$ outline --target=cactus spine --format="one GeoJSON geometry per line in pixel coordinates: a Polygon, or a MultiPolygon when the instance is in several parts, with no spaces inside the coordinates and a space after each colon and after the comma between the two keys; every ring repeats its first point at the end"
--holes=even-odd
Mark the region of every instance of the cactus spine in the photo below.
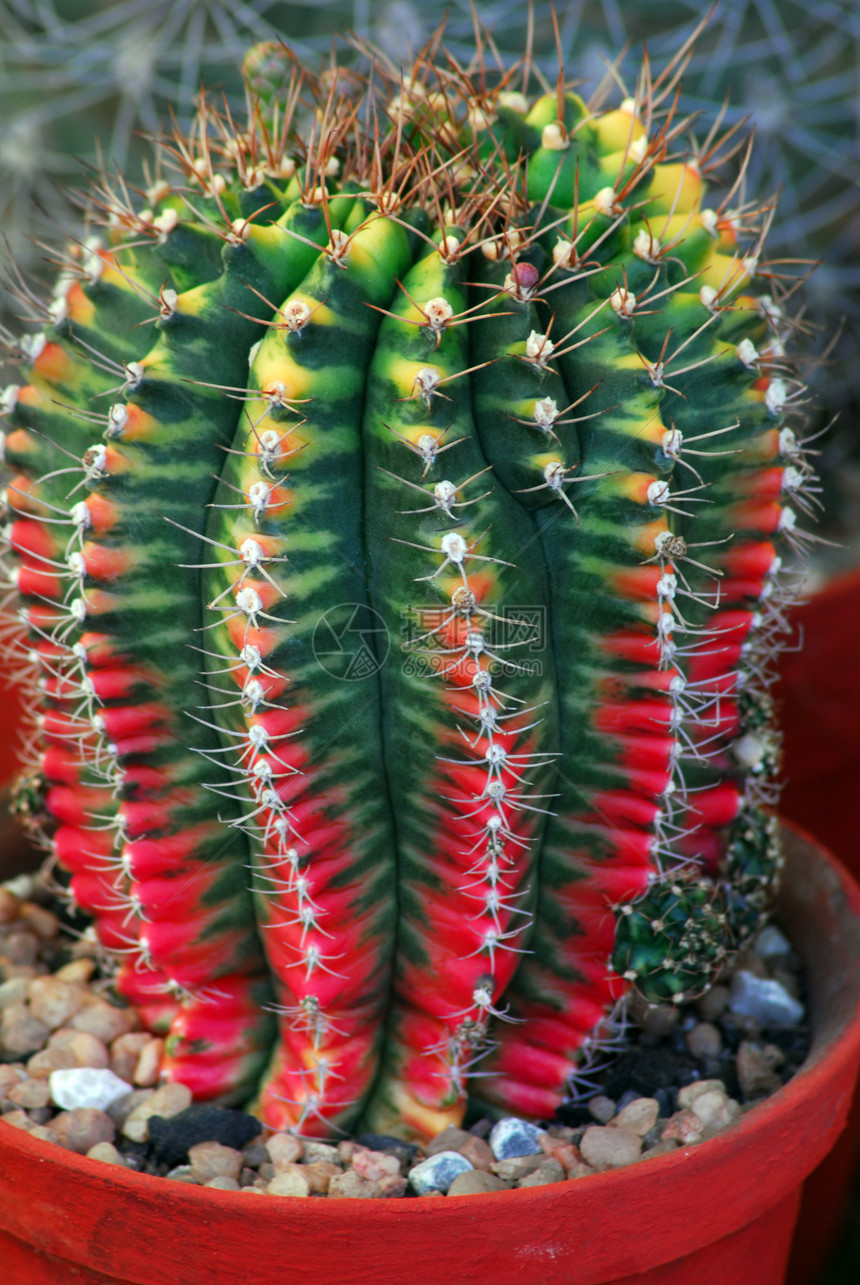
{"type": "Polygon", "coordinates": [[[607,1016],[633,983],[651,1000],[698,992],[766,913],[780,861],[770,814],[778,747],[766,691],[784,591],[779,545],[804,546],[795,515],[812,503],[810,465],[786,417],[798,399],[781,342],[790,327],[772,290],[764,294],[760,211],[702,206],[712,152],[685,152],[666,81],[643,81],[618,109],[595,113],[562,86],[530,104],[514,80],[421,58],[403,83],[380,62],[373,80],[282,71],[270,48],[247,60],[252,105],[245,131],[206,108],[192,134],[166,146],[176,172],[137,201],[105,186],[94,207],[104,233],[73,250],[41,330],[13,342],[27,381],[5,392],[11,644],[33,693],[33,729],[19,807],[68,876],[68,891],[117,965],[115,986],[167,1040],[163,1076],[186,1081],[198,1096],[252,1101],[268,1125],[319,1134],[354,1122],[424,1138],[462,1117],[468,1093],[494,1108],[546,1118],[562,1101],[573,1066],[607,1036],[607,1016]],[[316,113],[302,133],[292,115],[311,95],[316,113]]]}

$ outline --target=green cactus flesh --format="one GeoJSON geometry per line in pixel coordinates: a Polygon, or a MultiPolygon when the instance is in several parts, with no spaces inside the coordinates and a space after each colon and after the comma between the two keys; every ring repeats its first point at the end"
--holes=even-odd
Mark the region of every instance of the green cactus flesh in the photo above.
{"type": "Polygon", "coordinates": [[[462,1117],[469,1094],[491,1109],[547,1119],[564,1099],[572,1069],[609,1036],[612,1011],[632,985],[653,1002],[699,993],[767,913],[781,861],[770,816],[779,748],[766,687],[782,619],[781,544],[803,550],[796,509],[809,508],[811,471],[787,416],[797,399],[781,341],[790,326],[763,277],[758,211],[703,207],[705,162],[677,147],[678,124],[650,90],[605,113],[560,90],[529,104],[509,77],[492,89],[482,71],[422,60],[404,82],[379,65],[371,79],[284,72],[271,48],[247,61],[260,94],[243,131],[208,107],[190,136],[165,147],[175,171],[147,192],[147,209],[105,181],[93,209],[103,232],[72,252],[41,330],[14,342],[25,377],[4,393],[12,650],[32,693],[32,729],[17,807],[56,860],[115,972],[115,987],[166,1040],[162,1077],[187,1082],[197,1097],[250,1102],[268,1125],[317,1135],[357,1123],[422,1139],[462,1117]],[[316,114],[301,133],[292,115],[312,101],[316,114]]]}

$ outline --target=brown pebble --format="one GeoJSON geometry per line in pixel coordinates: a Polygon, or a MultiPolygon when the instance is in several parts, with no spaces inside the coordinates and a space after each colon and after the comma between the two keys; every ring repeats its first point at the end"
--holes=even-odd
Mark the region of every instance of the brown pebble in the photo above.
{"type": "Polygon", "coordinates": [[[141,1051],[152,1038],[151,1034],[144,1032],[130,1032],[119,1036],[112,1041],[110,1047],[110,1069],[120,1078],[129,1083],[133,1083],[133,1076],[138,1063],[141,1051]]]}
{"type": "Polygon", "coordinates": [[[148,1121],[151,1116],[158,1115],[168,1119],[191,1105],[192,1097],[191,1091],[182,1083],[168,1083],[155,1090],[148,1098],[135,1108],[127,1118],[122,1128],[123,1135],[132,1141],[143,1142],[148,1140],[148,1121]]]}
{"type": "Polygon", "coordinates": [[[54,1144],[59,1144],[59,1139],[54,1129],[43,1125],[34,1125],[30,1130],[30,1137],[54,1144]]]}
{"type": "Polygon", "coordinates": [[[69,1024],[74,1029],[94,1036],[104,1044],[109,1046],[117,1037],[130,1032],[130,1021],[128,1011],[114,1006],[103,1001],[99,1001],[94,1004],[86,1005],[76,1013],[69,1024]]]}
{"type": "Polygon", "coordinates": [[[677,1006],[666,1004],[656,1004],[648,1007],[641,1019],[642,1030],[648,1035],[657,1038],[663,1038],[670,1035],[678,1021],[679,1014],[677,1006]]]}
{"type": "Polygon", "coordinates": [[[474,1169],[457,1175],[448,1188],[447,1196],[465,1196],[509,1189],[511,1185],[496,1175],[482,1170],[474,1169]]]}
{"type": "Polygon", "coordinates": [[[373,1151],[359,1146],[353,1154],[352,1163],[353,1170],[365,1179],[376,1181],[388,1176],[398,1175],[400,1171],[400,1162],[395,1155],[373,1151]]]}
{"type": "Polygon", "coordinates": [[[635,1162],[640,1156],[642,1140],[639,1135],[627,1129],[607,1126],[590,1126],[585,1131],[579,1145],[580,1151],[585,1162],[599,1171],[621,1167],[635,1162]]]}
{"type": "Polygon", "coordinates": [[[29,987],[30,1014],[53,1031],[65,1025],[69,1020],[82,1006],[86,992],[82,984],[66,982],[51,976],[33,978],[29,987]]]}
{"type": "Polygon", "coordinates": [[[615,1101],[604,1095],[600,1094],[592,1098],[588,1103],[589,1112],[596,1121],[600,1124],[606,1124],[614,1117],[616,1110],[616,1105],[615,1101]]]}
{"type": "Polygon", "coordinates": [[[70,982],[87,983],[92,977],[96,970],[96,962],[88,956],[72,960],[56,970],[54,975],[61,980],[70,982]]]}
{"type": "Polygon", "coordinates": [[[725,1093],[725,1085],[723,1081],[718,1079],[708,1079],[694,1082],[684,1086],[678,1091],[678,1102],[679,1108],[692,1108],[697,1098],[708,1092],[715,1091],[725,1093]]]}
{"type": "Polygon", "coordinates": [[[121,1131],[128,1118],[135,1109],[152,1096],[153,1090],[144,1089],[140,1090],[133,1090],[114,1101],[107,1109],[116,1126],[121,1131]]]}
{"type": "Polygon", "coordinates": [[[122,1167],[126,1167],[124,1158],[114,1145],[109,1142],[98,1142],[86,1152],[87,1157],[104,1163],[116,1165],[122,1167]]]}
{"type": "Polygon", "coordinates": [[[728,986],[719,983],[714,985],[703,995],[697,1000],[696,1009],[703,1022],[711,1023],[717,1020],[727,1007],[731,993],[728,986]]]}
{"type": "Polygon", "coordinates": [[[538,1154],[519,1157],[514,1157],[492,1162],[490,1172],[507,1181],[515,1181],[534,1171],[546,1158],[542,1152],[538,1154]]]}
{"type": "Polygon", "coordinates": [[[562,1165],[556,1160],[548,1157],[537,1169],[520,1180],[517,1185],[521,1188],[542,1186],[564,1181],[566,1177],[566,1173],[562,1165]]]}
{"type": "Polygon", "coordinates": [[[0,1099],[5,1096],[9,1088],[23,1081],[26,1077],[26,1072],[23,1066],[19,1064],[6,1064],[0,1063],[0,1099]]]}
{"type": "Polygon", "coordinates": [[[19,898],[10,890],[0,885],[0,924],[6,924],[10,923],[16,919],[19,911],[20,903],[19,898]]]}
{"type": "Polygon", "coordinates": [[[238,1180],[227,1175],[217,1175],[203,1185],[209,1188],[224,1190],[236,1191],[240,1191],[240,1184],[238,1180]]]}
{"type": "Polygon", "coordinates": [[[283,1169],[268,1183],[266,1190],[270,1195],[301,1197],[308,1197],[310,1193],[310,1185],[303,1171],[303,1166],[293,1164],[283,1169]]]}
{"type": "Polygon", "coordinates": [[[764,1045],[756,1041],[742,1041],[739,1046],[735,1061],[740,1088],[745,1098],[752,1099],[767,1096],[775,1092],[781,1087],[782,1081],[774,1068],[784,1062],[784,1056],[781,1050],[771,1044],[764,1045]]]}
{"type": "Polygon", "coordinates": [[[34,1123],[23,1109],[17,1108],[3,1113],[2,1120],[5,1123],[28,1132],[34,1127],[34,1123]]]}
{"type": "Polygon", "coordinates": [[[15,931],[7,935],[3,943],[3,954],[10,965],[16,965],[33,966],[37,964],[40,943],[38,938],[35,934],[25,931],[15,931]]]}
{"type": "Polygon", "coordinates": [[[343,1172],[342,1166],[329,1161],[313,1161],[301,1166],[308,1182],[311,1193],[321,1195],[327,1193],[332,1179],[343,1172]]]}
{"type": "Polygon", "coordinates": [[[252,1169],[257,1169],[261,1164],[270,1162],[270,1155],[265,1145],[255,1138],[242,1149],[243,1164],[252,1169]]]}
{"type": "Polygon", "coordinates": [[[54,1070],[78,1068],[77,1059],[71,1051],[60,1047],[53,1047],[44,1049],[32,1055],[27,1062],[27,1070],[29,1075],[34,1078],[48,1080],[54,1070]]]}
{"type": "Polygon", "coordinates": [[[328,1191],[329,1198],[366,1198],[375,1197],[380,1194],[380,1188],[377,1182],[365,1179],[351,1169],[337,1175],[331,1179],[328,1191]]]}
{"type": "Polygon", "coordinates": [[[379,1180],[377,1184],[380,1196],[387,1198],[400,1198],[405,1196],[409,1185],[406,1177],[402,1175],[389,1175],[379,1180]]]}
{"type": "Polygon", "coordinates": [[[51,1031],[45,1024],[34,1017],[24,1003],[12,1003],[3,1009],[0,1021],[0,1046],[8,1054],[24,1057],[43,1048],[51,1031]]]}
{"type": "Polygon", "coordinates": [[[687,1145],[696,1143],[702,1140],[704,1126],[698,1116],[688,1107],[674,1113],[669,1119],[661,1135],[661,1141],[675,1141],[682,1145],[687,1145]]]}
{"type": "Polygon", "coordinates": [[[427,1156],[432,1156],[443,1151],[460,1151],[462,1146],[467,1143],[473,1135],[462,1129],[452,1125],[448,1125],[435,1137],[428,1143],[424,1149],[427,1156]]]}
{"type": "Polygon", "coordinates": [[[685,1036],[686,1043],[692,1055],[696,1058],[717,1058],[722,1050],[722,1037],[718,1028],[710,1022],[699,1022],[685,1036]]]}
{"type": "Polygon", "coordinates": [[[20,976],[8,979],[0,984],[0,1009],[4,1009],[11,1004],[24,1004],[27,998],[30,983],[30,979],[20,976]]]}
{"type": "Polygon", "coordinates": [[[49,1106],[51,1098],[49,1086],[47,1080],[38,1080],[27,1078],[17,1084],[10,1086],[6,1093],[7,1098],[25,1110],[49,1106]]]}
{"type": "Polygon", "coordinates": [[[475,1169],[484,1172],[489,1172],[490,1166],[494,1161],[492,1150],[484,1139],[476,1136],[470,1136],[468,1140],[458,1149],[461,1155],[468,1159],[475,1169]]]}
{"type": "Polygon", "coordinates": [[[83,1155],[92,1147],[100,1142],[113,1142],[115,1135],[115,1127],[113,1122],[105,1112],[94,1108],[76,1108],[68,1111],[60,1112],[53,1120],[51,1126],[56,1135],[61,1146],[83,1155]]]}
{"type": "Polygon", "coordinates": [[[303,1144],[303,1157],[306,1162],[323,1161],[336,1163],[338,1159],[337,1146],[325,1143],[306,1140],[303,1144]]]}
{"type": "Polygon", "coordinates": [[[59,932],[59,919],[50,909],[29,901],[20,902],[18,917],[41,941],[49,941],[55,938],[59,932]]]}
{"type": "Polygon", "coordinates": [[[242,1166],[242,1155],[238,1150],[221,1144],[216,1141],[204,1141],[189,1148],[188,1155],[192,1174],[196,1181],[206,1186],[214,1177],[227,1176],[236,1181],[242,1166]]]}
{"type": "Polygon", "coordinates": [[[659,1104],[655,1099],[643,1097],[632,1100],[611,1120],[610,1127],[627,1129],[641,1137],[645,1136],[655,1124],[659,1114],[659,1104]]]}
{"type": "Polygon", "coordinates": [[[152,1036],[142,1048],[133,1075],[133,1083],[140,1087],[151,1087],[157,1085],[164,1048],[164,1039],[152,1036]]]}
{"type": "Polygon", "coordinates": [[[71,1028],[62,1028],[49,1037],[48,1048],[59,1048],[70,1053],[75,1059],[75,1064],[79,1067],[87,1067],[97,1069],[106,1069],[109,1065],[109,1052],[104,1043],[93,1034],[71,1028]]]}
{"type": "Polygon", "coordinates": [[[353,1155],[358,1148],[358,1144],[352,1141],[345,1140],[338,1143],[338,1158],[343,1165],[347,1166],[351,1164],[353,1155]]]}
{"type": "Polygon", "coordinates": [[[276,1171],[282,1170],[301,1159],[304,1151],[304,1145],[302,1141],[291,1134],[285,1133],[278,1133],[269,1138],[265,1145],[271,1163],[276,1171]]]}
{"type": "Polygon", "coordinates": [[[568,1180],[572,1180],[588,1176],[596,1172],[591,1166],[583,1162],[580,1162],[572,1167],[567,1173],[568,1180]]]}
{"type": "Polygon", "coordinates": [[[738,1119],[741,1113],[740,1106],[724,1092],[714,1090],[696,1098],[692,1105],[692,1111],[702,1122],[707,1137],[721,1132],[738,1119]]]}

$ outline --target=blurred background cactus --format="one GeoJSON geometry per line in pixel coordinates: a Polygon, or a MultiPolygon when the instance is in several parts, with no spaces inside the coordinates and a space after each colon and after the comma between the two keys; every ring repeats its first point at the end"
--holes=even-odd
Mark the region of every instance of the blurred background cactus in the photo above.
{"type": "MultiPolygon", "coordinates": [[[[201,83],[241,101],[240,57],[250,43],[281,34],[302,58],[327,49],[332,31],[350,28],[396,58],[420,47],[447,14],[446,44],[459,56],[473,43],[473,15],[468,0],[386,0],[309,0],[305,3],[207,0],[9,0],[0,6],[0,219],[18,265],[39,273],[47,253],[38,243],[71,226],[67,185],[78,186],[81,160],[95,161],[97,139],[108,162],[141,181],[150,147],[145,138],[168,122],[168,103],[182,126],[188,124],[201,83]]],[[[815,330],[813,346],[820,353],[838,318],[846,322],[828,363],[811,376],[823,418],[842,412],[824,450],[823,477],[831,492],[830,516],[847,524],[838,537],[850,540],[850,507],[860,493],[860,435],[855,427],[860,406],[860,364],[856,359],[860,304],[860,212],[856,198],[860,169],[860,12],[854,0],[822,0],[811,7],[794,0],[718,0],[708,25],[696,43],[684,79],[680,109],[701,112],[697,133],[704,134],[731,93],[726,123],[748,118],[757,135],[747,179],[747,197],[759,199],[780,191],[780,220],[769,241],[773,257],[823,259],[806,289],[806,317],[815,330]]],[[[612,62],[628,78],[641,41],[659,66],[684,42],[703,11],[694,0],[560,0],[557,6],[561,44],[566,66],[576,66],[587,98],[612,62]]],[[[489,0],[476,8],[503,56],[520,56],[527,40],[528,13],[521,0],[489,0]]],[[[549,4],[535,5],[533,40],[538,63],[551,74],[557,59],[549,4]]],[[[5,290],[1,310],[7,319],[21,310],[5,290]]],[[[851,551],[830,557],[853,560],[851,551]]]]}

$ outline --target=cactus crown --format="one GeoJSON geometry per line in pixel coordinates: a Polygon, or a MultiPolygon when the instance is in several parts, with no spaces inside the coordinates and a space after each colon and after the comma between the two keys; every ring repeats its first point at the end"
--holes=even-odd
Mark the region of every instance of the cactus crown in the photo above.
{"type": "Polygon", "coordinates": [[[12,647],[33,697],[33,729],[18,804],[116,968],[115,986],[167,1040],[163,1071],[203,1096],[248,1100],[270,1126],[319,1133],[354,1122],[422,1138],[461,1118],[468,1091],[492,1108],[547,1118],[563,1099],[572,1068],[611,1035],[611,1012],[632,984],[650,1000],[676,1000],[701,990],[766,913],[781,859],[770,813],[779,748],[767,692],[786,588],[780,546],[806,547],[796,516],[816,502],[804,444],[786,421],[803,394],[782,344],[792,328],[779,297],[792,291],[762,257],[767,212],[743,206],[736,185],[715,209],[704,204],[704,177],[734,145],[712,137],[691,149],[674,108],[678,64],[607,111],[558,86],[530,99],[528,68],[460,67],[435,39],[406,76],[371,50],[371,75],[332,67],[315,78],[274,45],[248,54],[249,115],[244,126],[205,103],[191,134],[168,139],[146,193],[102,174],[91,205],[98,233],[68,253],[52,302],[35,306],[43,329],[9,341],[26,375],[4,393],[12,647]]]}

